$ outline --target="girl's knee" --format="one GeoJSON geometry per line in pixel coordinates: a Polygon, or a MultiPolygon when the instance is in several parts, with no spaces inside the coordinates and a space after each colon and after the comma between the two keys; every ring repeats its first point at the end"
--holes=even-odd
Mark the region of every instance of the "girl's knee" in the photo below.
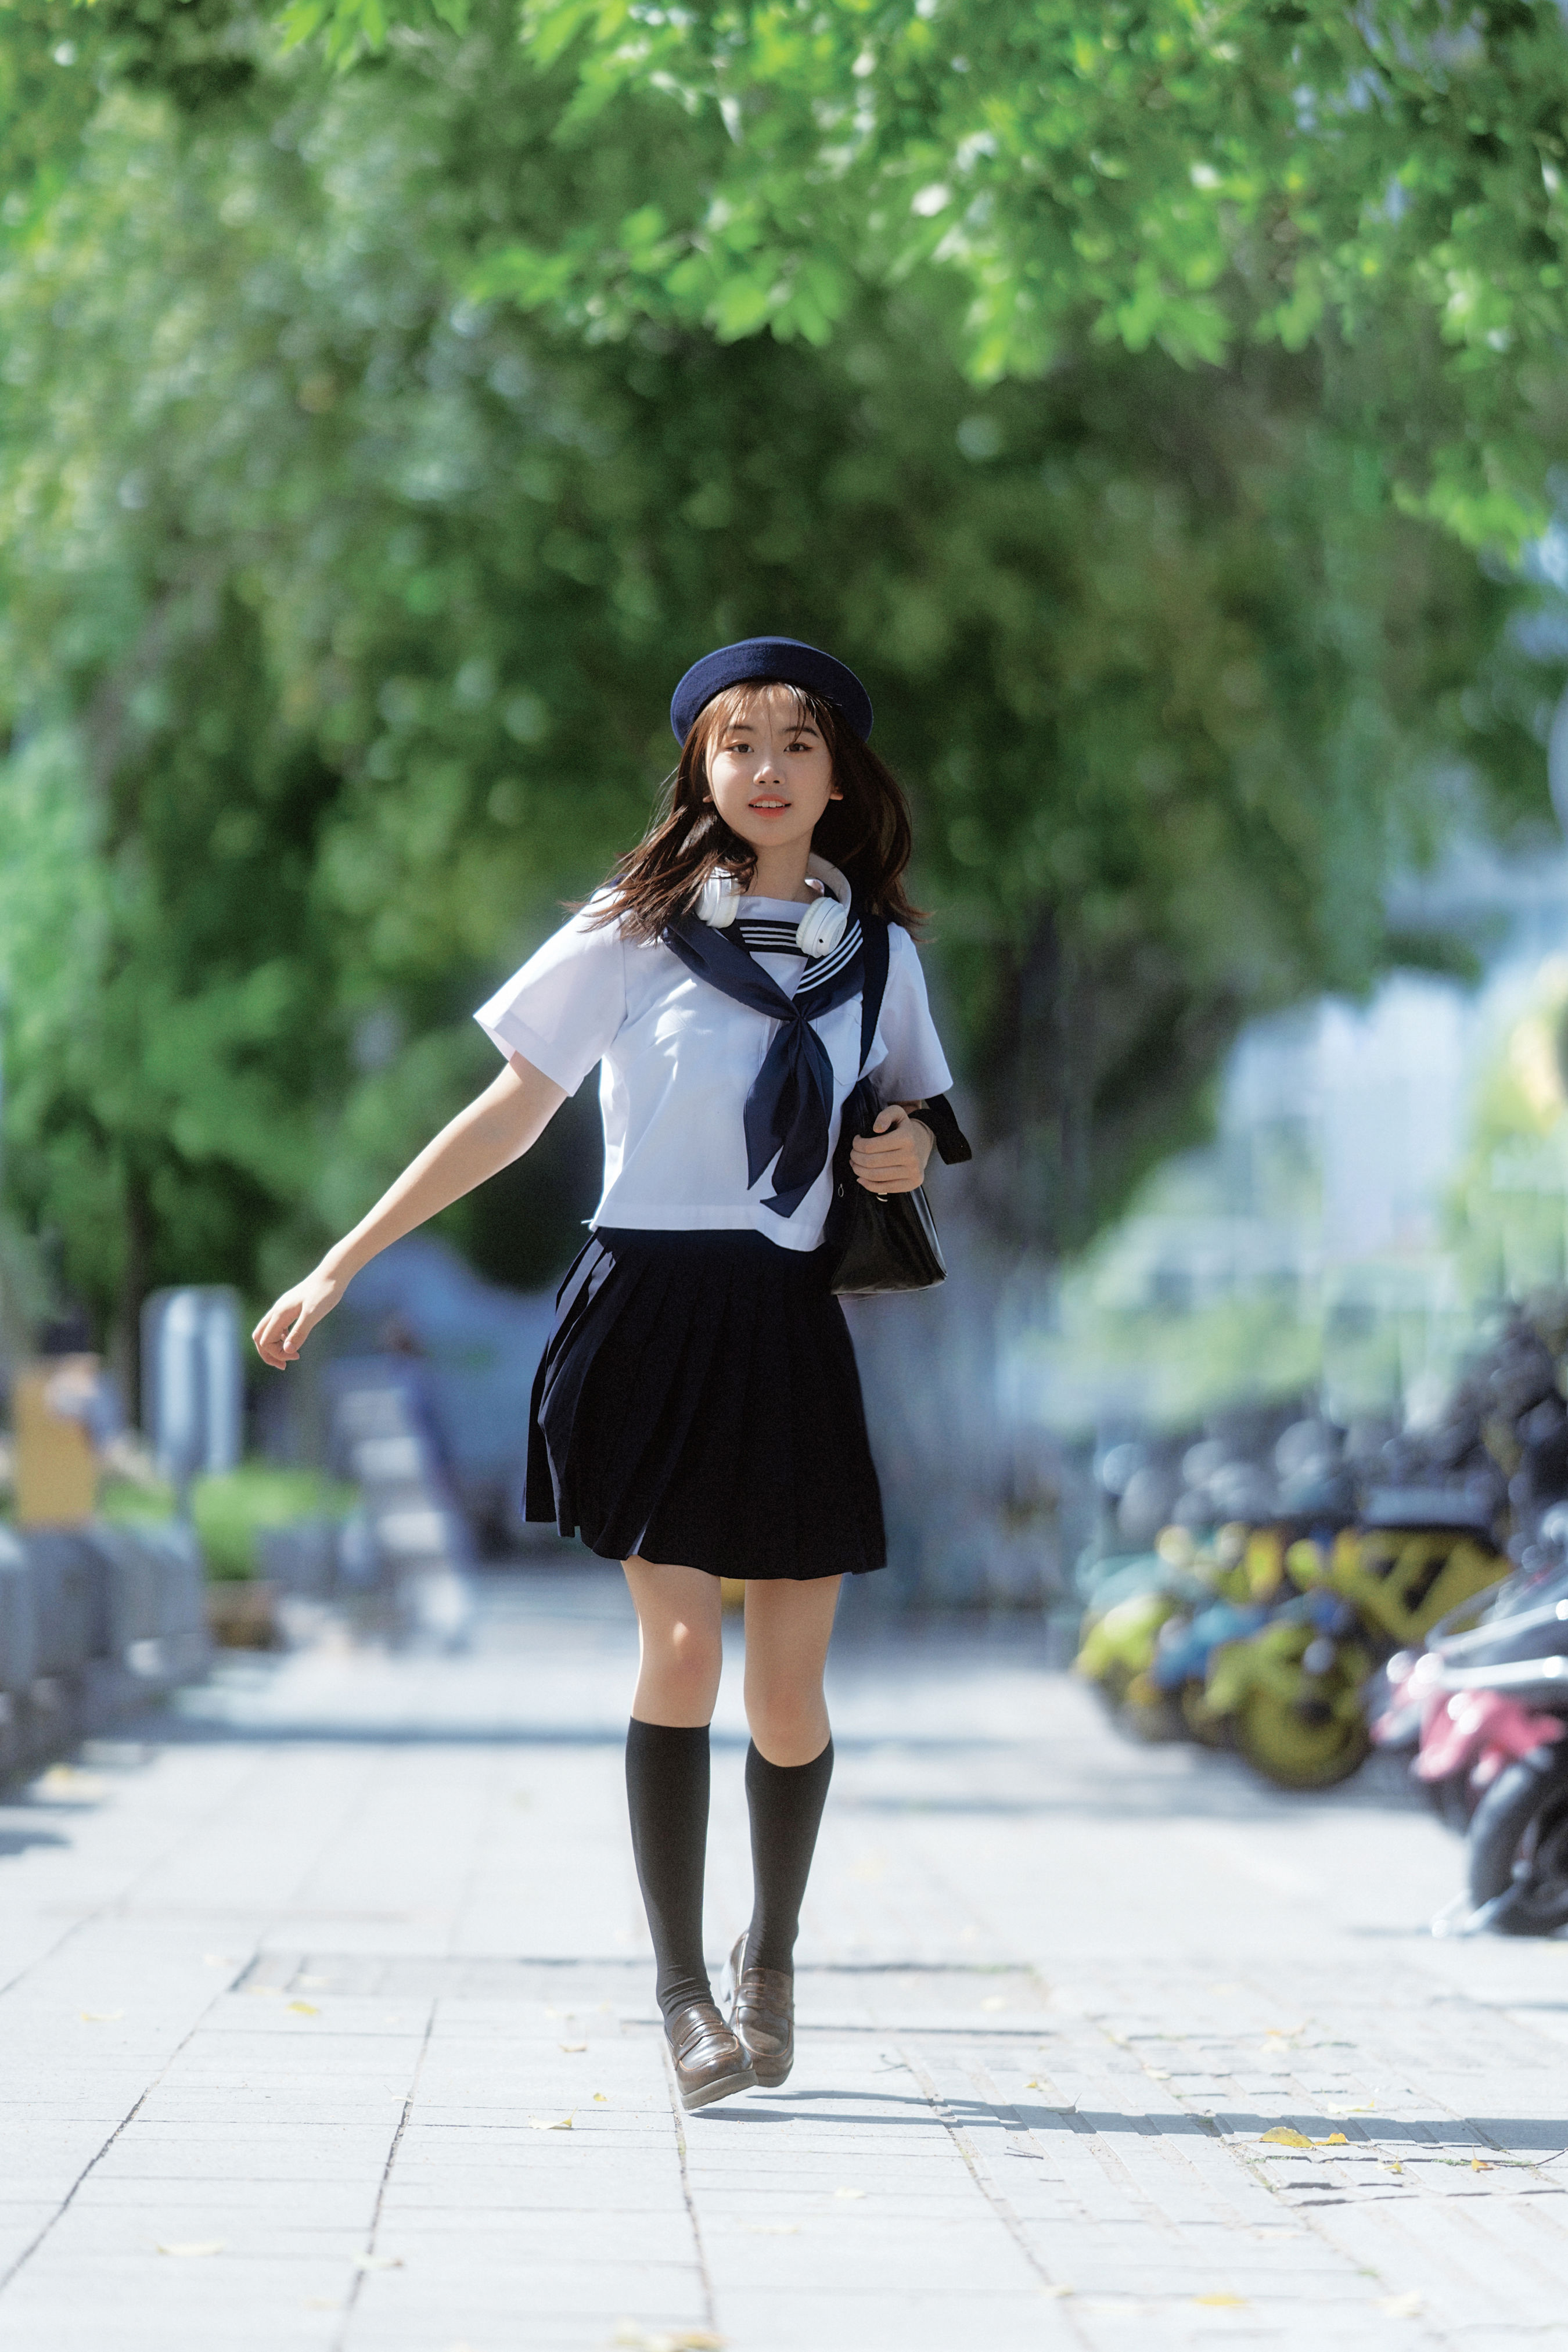
{"type": "Polygon", "coordinates": [[[752,1739],[765,1759],[779,1766],[794,1766],[813,1761],[826,1745],[829,1733],[825,1704],[820,1690],[805,1693],[772,1696],[763,1699],[748,1694],[747,1715],[752,1739]]]}
{"type": "Polygon", "coordinates": [[[721,1636],[708,1628],[679,1622],[651,1636],[644,1635],[644,1669],[657,1675],[660,1682],[694,1694],[706,1690],[716,1691],[721,1669],[722,1653],[721,1636]]]}

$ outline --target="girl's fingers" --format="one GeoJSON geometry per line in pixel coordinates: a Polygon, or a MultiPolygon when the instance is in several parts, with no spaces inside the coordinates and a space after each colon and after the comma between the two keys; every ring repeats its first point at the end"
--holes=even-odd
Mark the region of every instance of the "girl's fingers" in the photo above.
{"type": "Polygon", "coordinates": [[[895,1120],[894,1131],[879,1131],[872,1139],[858,1138],[851,1146],[851,1167],[864,1189],[882,1193],[914,1191],[923,1182],[923,1169],[912,1138],[907,1131],[910,1120],[900,1106],[891,1106],[879,1117],[895,1120]]]}
{"type": "Polygon", "coordinates": [[[292,1354],[297,1353],[300,1341],[305,1334],[299,1328],[304,1320],[299,1301],[291,1299],[277,1303],[258,1322],[252,1334],[253,1343],[261,1358],[275,1368],[283,1368],[292,1354]]]}

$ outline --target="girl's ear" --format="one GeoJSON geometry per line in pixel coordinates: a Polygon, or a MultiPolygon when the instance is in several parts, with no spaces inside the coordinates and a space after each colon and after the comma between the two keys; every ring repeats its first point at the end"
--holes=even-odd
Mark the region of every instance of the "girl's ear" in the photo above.
{"type": "Polygon", "coordinates": [[[841,787],[835,783],[830,786],[828,797],[830,801],[837,801],[841,802],[844,798],[844,793],[841,787]]]}

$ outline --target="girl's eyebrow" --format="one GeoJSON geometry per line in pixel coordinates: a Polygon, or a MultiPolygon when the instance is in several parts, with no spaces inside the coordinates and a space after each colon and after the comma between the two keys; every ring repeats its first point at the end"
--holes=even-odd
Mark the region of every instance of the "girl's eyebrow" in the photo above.
{"type": "MultiPolygon", "coordinates": [[[[721,730],[721,740],[726,740],[734,736],[754,734],[759,730],[755,722],[738,720],[721,730]]],[[[819,731],[811,720],[804,720],[784,730],[785,737],[797,737],[807,734],[817,735],[819,731]]]]}

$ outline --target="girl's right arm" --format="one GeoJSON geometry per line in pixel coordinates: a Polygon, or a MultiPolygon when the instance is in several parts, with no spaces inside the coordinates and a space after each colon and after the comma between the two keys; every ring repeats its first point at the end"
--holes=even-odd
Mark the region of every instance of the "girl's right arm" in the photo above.
{"type": "Polygon", "coordinates": [[[340,1301],[354,1274],[374,1255],[521,1157],[532,1145],[566,1097],[565,1089],[515,1053],[495,1082],[453,1118],[399,1176],[355,1228],[328,1251],[311,1275],[282,1295],[254,1328],[253,1341],[263,1360],[279,1370],[298,1355],[310,1331],[340,1301]]]}

